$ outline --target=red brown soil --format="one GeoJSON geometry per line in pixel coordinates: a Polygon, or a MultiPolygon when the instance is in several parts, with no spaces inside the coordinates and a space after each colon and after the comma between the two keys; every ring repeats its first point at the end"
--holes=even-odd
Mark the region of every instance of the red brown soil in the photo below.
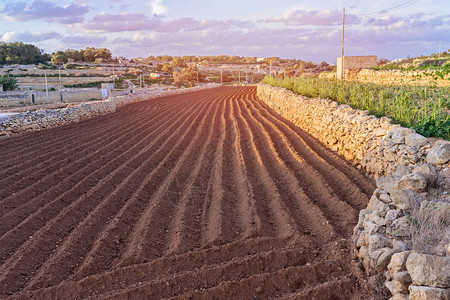
{"type": "Polygon", "coordinates": [[[224,87],[216,89],[160,98],[125,106],[114,113],[71,125],[0,140],[0,298],[15,299],[260,299],[369,299],[369,291],[351,255],[350,237],[360,209],[365,207],[374,188],[373,183],[354,168],[314,139],[276,114],[256,97],[256,87],[224,87]]]}

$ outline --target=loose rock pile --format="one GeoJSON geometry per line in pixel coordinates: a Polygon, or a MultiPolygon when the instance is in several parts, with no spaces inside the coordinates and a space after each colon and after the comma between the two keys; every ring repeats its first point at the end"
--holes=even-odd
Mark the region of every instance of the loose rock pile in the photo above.
{"type": "Polygon", "coordinates": [[[353,237],[358,258],[368,274],[382,280],[391,293],[393,299],[450,299],[450,194],[450,143],[445,141],[435,141],[417,134],[414,130],[391,124],[390,119],[371,116],[365,111],[354,110],[349,105],[338,105],[335,101],[303,97],[281,88],[260,84],[257,89],[259,98],[280,114],[365,171],[376,179],[377,187],[366,209],[361,210],[358,224],[355,228],[353,237]],[[415,237],[413,229],[418,227],[422,220],[418,217],[438,215],[443,223],[444,233],[427,254],[411,251],[415,237]]]}
{"type": "Polygon", "coordinates": [[[216,87],[218,85],[208,85],[185,89],[181,89],[164,91],[154,90],[149,93],[135,94],[114,97],[104,101],[88,102],[74,106],[70,106],[60,109],[42,109],[35,111],[30,111],[18,114],[0,117],[0,136],[8,136],[29,131],[37,131],[76,122],[96,116],[111,113],[120,107],[130,103],[142,101],[168,95],[180,94],[200,90],[216,87]]]}

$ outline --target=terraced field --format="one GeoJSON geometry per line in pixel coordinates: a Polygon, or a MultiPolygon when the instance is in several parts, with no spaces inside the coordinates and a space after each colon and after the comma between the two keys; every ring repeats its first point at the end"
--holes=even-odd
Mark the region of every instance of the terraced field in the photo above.
{"type": "Polygon", "coordinates": [[[113,114],[50,130],[0,140],[0,299],[257,299],[367,299],[369,291],[362,282],[360,271],[352,260],[349,239],[360,209],[364,208],[375,186],[358,171],[303,132],[273,112],[256,97],[256,87],[224,87],[215,89],[155,99],[125,106],[113,114]]]}

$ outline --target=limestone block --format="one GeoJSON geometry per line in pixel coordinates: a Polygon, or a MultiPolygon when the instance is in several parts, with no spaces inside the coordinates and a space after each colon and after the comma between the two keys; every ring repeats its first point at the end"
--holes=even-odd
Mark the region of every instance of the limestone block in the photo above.
{"type": "Polygon", "coordinates": [[[369,248],[368,246],[369,252],[373,252],[382,248],[391,247],[392,245],[392,243],[390,239],[380,234],[376,234],[374,235],[370,235],[368,240],[369,248]]]}
{"type": "Polygon", "coordinates": [[[411,189],[412,190],[420,193],[425,191],[427,187],[427,180],[424,176],[419,173],[413,173],[403,176],[398,182],[398,189],[401,190],[411,189]]]}
{"type": "Polygon", "coordinates": [[[398,189],[398,183],[401,177],[388,175],[389,176],[385,176],[377,178],[376,183],[377,187],[382,189],[391,194],[391,192],[398,189]]]}
{"type": "Polygon", "coordinates": [[[417,147],[423,146],[427,143],[427,139],[423,136],[419,134],[415,133],[409,133],[405,138],[405,144],[409,146],[419,146],[417,147]]]}
{"type": "Polygon", "coordinates": [[[434,184],[436,182],[437,178],[437,173],[436,169],[433,165],[425,163],[415,167],[412,171],[414,173],[418,173],[425,177],[428,181],[430,184],[434,184]]]}
{"type": "Polygon", "coordinates": [[[424,285],[433,287],[450,288],[450,257],[446,257],[424,254],[416,252],[412,252],[409,256],[406,262],[406,267],[413,281],[414,285],[424,285]]]}
{"type": "Polygon", "coordinates": [[[450,144],[449,142],[441,141],[443,142],[438,142],[433,146],[429,152],[426,157],[426,161],[431,164],[436,165],[444,164],[448,162],[450,159],[450,144]]]}
{"type": "Polygon", "coordinates": [[[446,300],[450,299],[450,289],[437,288],[433,287],[420,286],[410,285],[409,288],[409,293],[410,291],[409,298],[411,300],[446,300]]]}
{"type": "Polygon", "coordinates": [[[390,249],[381,254],[377,261],[376,268],[378,274],[383,274],[387,267],[390,262],[392,255],[400,251],[394,249],[390,249]]]}
{"type": "Polygon", "coordinates": [[[407,189],[403,190],[397,190],[392,192],[391,195],[392,202],[400,209],[406,209],[404,210],[410,209],[412,204],[415,203],[412,201],[417,201],[421,198],[420,197],[417,193],[410,189],[407,189]]]}

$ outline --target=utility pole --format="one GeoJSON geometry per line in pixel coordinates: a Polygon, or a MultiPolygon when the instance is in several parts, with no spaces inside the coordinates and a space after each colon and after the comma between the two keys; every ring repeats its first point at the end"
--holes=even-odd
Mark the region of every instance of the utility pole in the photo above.
{"type": "Polygon", "coordinates": [[[60,89],[59,87],[60,93],[60,99],[62,103],[63,101],[62,86],[61,73],[61,69],[59,66],[59,79],[60,89]]]}
{"type": "Polygon", "coordinates": [[[272,76],[272,59],[270,59],[270,72],[269,76],[272,76]]]}
{"type": "Polygon", "coordinates": [[[441,42],[440,40],[439,47],[439,57],[441,57],[441,42]]]}
{"type": "Polygon", "coordinates": [[[49,103],[49,97],[48,88],[48,84],[46,71],[44,68],[45,79],[46,89],[47,103],[49,103]]]}
{"type": "Polygon", "coordinates": [[[113,88],[115,88],[115,69],[113,66],[113,88]]]}
{"type": "Polygon", "coordinates": [[[221,68],[221,85],[223,85],[223,81],[222,72],[223,70],[221,68]]]}
{"type": "Polygon", "coordinates": [[[238,70],[238,81],[240,84],[240,70],[238,70]]]}
{"type": "Polygon", "coordinates": [[[341,80],[344,80],[345,75],[344,68],[344,33],[345,15],[345,6],[343,9],[343,15],[342,32],[342,40],[341,57],[341,80]]]}

